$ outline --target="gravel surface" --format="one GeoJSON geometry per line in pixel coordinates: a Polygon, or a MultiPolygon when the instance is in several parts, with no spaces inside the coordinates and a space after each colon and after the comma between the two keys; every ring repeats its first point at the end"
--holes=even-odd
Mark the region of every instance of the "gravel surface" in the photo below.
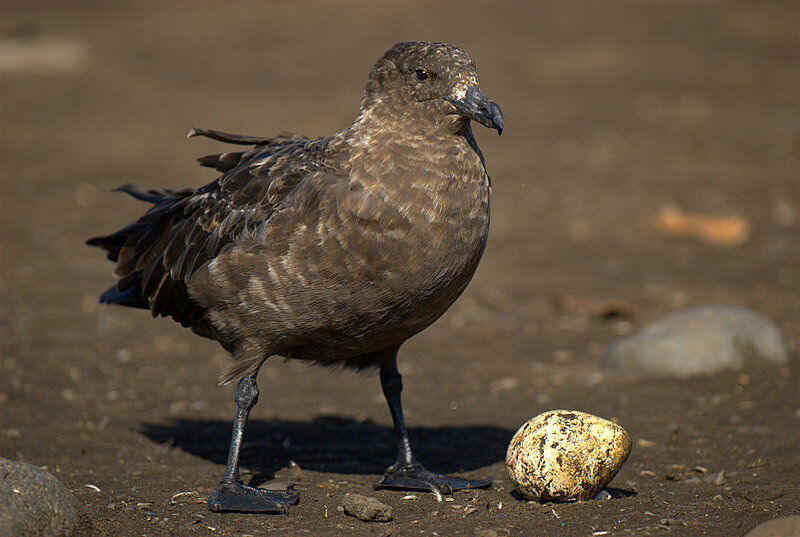
{"type": "Polygon", "coordinates": [[[47,467],[85,505],[96,535],[142,536],[345,535],[637,535],[743,535],[763,521],[800,514],[798,347],[800,340],[800,200],[798,196],[798,3],[791,2],[474,3],[14,2],[2,4],[2,194],[0,198],[2,333],[0,449],[5,457],[47,467]],[[406,417],[419,460],[432,470],[495,479],[492,488],[442,497],[371,489],[395,454],[391,422],[377,378],[269,360],[259,375],[261,396],[244,437],[243,476],[247,484],[295,483],[302,500],[284,516],[210,513],[204,502],[222,477],[233,412],[233,388],[215,384],[225,353],[172,322],[135,310],[99,306],[96,296],[112,282],[108,261],[82,241],[132,220],[144,206],[109,190],[127,181],[162,189],[204,184],[215,176],[193,159],[220,150],[217,143],[183,137],[191,126],[268,136],[287,131],[326,136],[354,119],[368,69],[380,53],[403,39],[442,40],[464,47],[481,68],[481,87],[504,109],[504,134],[475,130],[493,181],[492,224],[487,250],[472,284],[444,317],[400,350],[406,417]],[[625,379],[604,371],[600,363],[613,343],[676,311],[712,304],[736,305],[759,312],[779,326],[793,359],[783,367],[755,367],[683,379],[625,379]],[[624,427],[634,440],[630,457],[608,487],[612,499],[561,504],[523,502],[512,496],[503,458],[514,431],[534,415],[562,407],[609,418],[624,427]],[[666,205],[693,215],[736,216],[749,224],[745,242],[719,248],[707,240],[663,236],[652,223],[666,205]],[[366,494],[393,508],[393,521],[376,525],[338,512],[346,493],[366,494]]]}

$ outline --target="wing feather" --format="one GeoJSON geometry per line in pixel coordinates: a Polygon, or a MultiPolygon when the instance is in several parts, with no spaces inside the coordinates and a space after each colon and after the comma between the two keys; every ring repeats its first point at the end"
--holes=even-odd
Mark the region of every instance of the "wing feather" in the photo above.
{"type": "Polygon", "coordinates": [[[145,303],[154,315],[170,316],[188,327],[202,322],[203,308],[189,297],[186,285],[195,271],[218,255],[223,247],[270,218],[278,205],[312,172],[320,169],[327,139],[311,140],[302,137],[280,138],[251,137],[206,130],[194,129],[189,136],[205,136],[219,141],[256,146],[249,151],[225,153],[200,159],[202,165],[210,165],[224,172],[217,180],[197,189],[186,189],[176,192],[165,190],[146,190],[134,185],[124,185],[118,189],[138,199],[152,203],[152,207],[135,222],[110,235],[90,239],[87,243],[107,249],[109,258],[116,262],[115,273],[117,285],[103,295],[106,301],[142,307],[145,303]]]}

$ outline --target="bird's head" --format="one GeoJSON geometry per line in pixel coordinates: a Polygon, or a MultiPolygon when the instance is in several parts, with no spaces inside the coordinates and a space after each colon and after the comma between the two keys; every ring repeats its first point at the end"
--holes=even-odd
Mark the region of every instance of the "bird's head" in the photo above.
{"type": "Polygon", "coordinates": [[[500,107],[484,95],[479,89],[477,68],[474,62],[463,50],[447,43],[401,42],[389,49],[374,65],[367,81],[362,108],[368,108],[379,103],[398,114],[415,113],[426,120],[435,122],[454,132],[462,130],[470,119],[503,133],[503,116],[500,107]]]}

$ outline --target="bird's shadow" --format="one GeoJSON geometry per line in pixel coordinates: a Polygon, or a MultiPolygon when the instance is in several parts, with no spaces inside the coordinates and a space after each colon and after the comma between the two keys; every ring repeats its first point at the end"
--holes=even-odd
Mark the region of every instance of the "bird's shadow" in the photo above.
{"type": "MultiPolygon", "coordinates": [[[[255,486],[273,478],[276,471],[289,465],[292,460],[302,468],[320,472],[350,474],[381,474],[396,456],[396,445],[393,427],[335,416],[322,416],[311,421],[255,420],[248,421],[241,451],[241,465],[255,473],[250,483],[255,486]]],[[[409,432],[416,456],[426,467],[437,472],[452,473],[472,470],[493,464],[504,459],[505,451],[514,431],[490,426],[453,426],[455,427],[411,428],[409,432]]],[[[184,451],[222,465],[226,464],[232,424],[227,421],[178,418],[167,424],[142,423],[140,432],[156,442],[176,447],[184,451]]]]}

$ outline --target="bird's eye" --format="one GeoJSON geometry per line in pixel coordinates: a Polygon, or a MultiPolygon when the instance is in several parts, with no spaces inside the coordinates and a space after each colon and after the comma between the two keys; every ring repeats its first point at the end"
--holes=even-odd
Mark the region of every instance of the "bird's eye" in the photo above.
{"type": "Polygon", "coordinates": [[[421,81],[425,80],[429,78],[429,74],[427,70],[428,69],[421,68],[416,70],[416,75],[417,79],[421,81]]]}

